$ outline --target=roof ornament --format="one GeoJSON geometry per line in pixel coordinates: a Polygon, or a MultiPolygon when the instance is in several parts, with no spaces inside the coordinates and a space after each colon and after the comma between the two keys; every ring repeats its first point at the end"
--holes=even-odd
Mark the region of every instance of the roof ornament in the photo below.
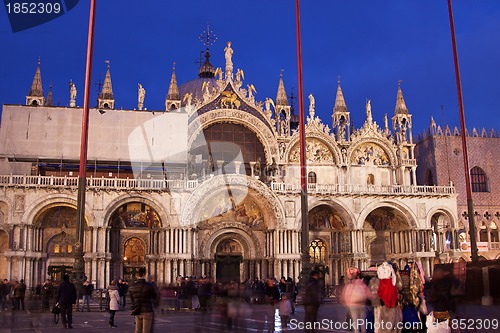
{"type": "Polygon", "coordinates": [[[230,78],[232,79],[233,77],[233,64],[232,60],[233,50],[231,47],[231,43],[232,44],[229,40],[227,43],[227,45],[224,50],[225,52],[225,58],[226,62],[225,69],[225,74],[226,80],[230,78]]]}
{"type": "Polygon", "coordinates": [[[77,91],[76,86],[71,79],[69,84],[70,94],[70,107],[76,107],[76,101],[77,91]]]}
{"type": "Polygon", "coordinates": [[[143,84],[138,83],[138,104],[137,106],[138,110],[142,110],[144,105],[144,101],[146,92],[142,85],[143,84]]]}
{"type": "Polygon", "coordinates": [[[366,112],[367,120],[368,124],[372,124],[373,118],[372,120],[371,104],[371,100],[367,99],[366,106],[366,112]]]}
{"type": "Polygon", "coordinates": [[[309,115],[311,119],[314,119],[315,115],[315,99],[312,93],[310,93],[308,97],[309,99],[309,115]]]}

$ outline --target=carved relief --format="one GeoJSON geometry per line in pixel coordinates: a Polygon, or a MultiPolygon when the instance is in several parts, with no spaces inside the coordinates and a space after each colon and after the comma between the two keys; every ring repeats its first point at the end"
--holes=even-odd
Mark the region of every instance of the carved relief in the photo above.
{"type": "Polygon", "coordinates": [[[285,204],[285,216],[288,217],[295,217],[295,202],[293,201],[286,201],[285,204]]]}
{"type": "Polygon", "coordinates": [[[24,210],[25,202],[25,196],[23,195],[15,195],[15,206],[14,204],[15,211],[22,211],[24,210]]]}
{"type": "MultiPolygon", "coordinates": [[[[318,139],[314,138],[308,138],[306,141],[306,158],[307,162],[314,163],[333,163],[334,161],[333,154],[329,149],[323,142],[318,139]]],[[[300,159],[300,145],[297,143],[292,149],[289,155],[289,161],[293,163],[298,163],[300,159]]]]}

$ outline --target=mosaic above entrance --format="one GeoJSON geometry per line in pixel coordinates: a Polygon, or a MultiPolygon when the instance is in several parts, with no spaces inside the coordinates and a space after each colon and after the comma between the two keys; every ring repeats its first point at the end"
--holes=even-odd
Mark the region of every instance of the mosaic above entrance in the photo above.
{"type": "Polygon", "coordinates": [[[203,207],[200,211],[199,219],[200,221],[200,227],[207,227],[213,223],[226,222],[239,222],[251,227],[259,229],[265,227],[264,215],[255,198],[248,196],[244,193],[240,193],[239,191],[232,191],[229,193],[223,193],[211,198],[203,203],[203,207]]]}

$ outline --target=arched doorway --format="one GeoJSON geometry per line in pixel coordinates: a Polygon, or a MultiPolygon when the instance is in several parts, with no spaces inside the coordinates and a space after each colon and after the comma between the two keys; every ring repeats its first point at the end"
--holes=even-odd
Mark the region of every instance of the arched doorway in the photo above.
{"type": "Polygon", "coordinates": [[[158,254],[160,250],[159,241],[159,233],[161,222],[158,213],[149,205],[143,202],[138,202],[134,201],[122,205],[115,211],[111,217],[110,226],[109,250],[111,254],[111,264],[110,279],[117,279],[122,278],[135,280],[138,268],[146,266],[145,259],[146,255],[158,254]]]}
{"type": "Polygon", "coordinates": [[[216,279],[218,282],[227,283],[233,281],[239,283],[240,281],[240,265],[243,259],[243,250],[241,244],[234,239],[226,238],[219,242],[216,248],[215,261],[216,259],[216,279]]]}
{"type": "Polygon", "coordinates": [[[7,259],[4,254],[8,250],[9,246],[9,237],[7,232],[3,230],[0,229],[0,277],[7,277],[7,269],[8,263],[7,259]]]}
{"type": "Polygon", "coordinates": [[[146,244],[142,239],[135,237],[131,237],[125,241],[123,251],[123,263],[124,261],[123,270],[123,278],[129,281],[133,281],[137,279],[137,275],[139,267],[145,267],[146,244]]]}
{"type": "MultiPolygon", "coordinates": [[[[45,273],[41,277],[41,282],[47,277],[55,283],[62,281],[62,276],[71,273],[74,263],[74,258],[73,247],[76,241],[76,231],[77,211],[75,207],[68,206],[60,204],[57,204],[51,207],[48,207],[36,216],[34,224],[40,228],[43,235],[44,242],[40,250],[47,253],[45,265],[45,273]]],[[[89,244],[84,244],[84,251],[89,251],[89,244]]]]}
{"type": "Polygon", "coordinates": [[[363,226],[366,243],[366,251],[369,256],[369,265],[376,265],[389,259],[391,255],[400,256],[405,253],[407,258],[410,253],[418,251],[415,241],[416,238],[412,236],[410,224],[407,217],[400,211],[391,207],[381,207],[372,211],[366,218],[363,226]]]}

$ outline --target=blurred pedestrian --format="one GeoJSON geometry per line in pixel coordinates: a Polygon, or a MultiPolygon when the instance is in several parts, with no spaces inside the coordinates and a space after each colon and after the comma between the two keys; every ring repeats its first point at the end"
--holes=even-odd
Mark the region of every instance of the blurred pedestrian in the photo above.
{"type": "Polygon", "coordinates": [[[9,301],[11,290],[11,285],[7,279],[4,279],[2,284],[1,284],[2,304],[2,308],[3,310],[7,310],[7,302],[9,301]]]}
{"type": "Polygon", "coordinates": [[[42,309],[49,309],[50,307],[50,299],[52,296],[52,285],[49,279],[47,279],[44,283],[41,290],[42,294],[42,309]]]}
{"type": "Polygon", "coordinates": [[[280,315],[282,331],[286,331],[287,329],[287,325],[289,321],[292,310],[291,300],[288,298],[286,293],[282,294],[281,299],[279,305],[279,315],[280,315]]]}
{"type": "Polygon", "coordinates": [[[315,324],[317,320],[318,311],[321,303],[321,290],[319,280],[319,272],[315,270],[310,272],[310,277],[306,284],[301,292],[303,305],[304,305],[305,316],[304,320],[305,322],[306,328],[305,332],[315,332],[315,324]]]}
{"type": "Polygon", "coordinates": [[[128,285],[127,281],[120,279],[119,279],[117,285],[120,297],[120,306],[123,308],[127,307],[126,306],[126,297],[128,290],[128,285]]]}
{"type": "Polygon", "coordinates": [[[135,315],[135,333],[150,333],[152,332],[154,316],[154,305],[158,297],[154,286],[146,281],[146,270],[143,266],[138,269],[138,274],[139,278],[130,286],[129,291],[130,297],[134,308],[139,308],[139,314],[135,315]]]}
{"type": "Polygon", "coordinates": [[[351,279],[351,283],[345,286],[342,299],[345,305],[349,310],[352,320],[354,331],[355,333],[366,332],[366,301],[373,298],[371,291],[361,278],[359,269],[355,268],[350,268],[348,271],[348,278],[351,279]]]}
{"type": "Polygon", "coordinates": [[[109,320],[109,327],[114,328],[118,327],[115,324],[114,320],[116,311],[119,310],[120,306],[120,297],[118,288],[116,285],[116,281],[112,280],[109,287],[108,288],[108,294],[110,299],[109,308],[110,315],[109,320]]]}
{"type": "Polygon", "coordinates": [[[61,312],[61,318],[64,328],[72,329],[72,308],[73,304],[76,304],[77,297],[77,293],[75,285],[70,281],[69,275],[65,274],[63,277],[63,280],[59,286],[57,296],[57,301],[59,305],[61,312]]]}
{"type": "Polygon", "coordinates": [[[25,310],[25,305],[24,300],[25,302],[26,288],[27,288],[25,282],[24,284],[24,279],[22,279],[20,280],[19,289],[19,306],[21,310],[25,310]]]}
{"type": "Polygon", "coordinates": [[[87,278],[86,277],[82,287],[83,302],[82,300],[81,312],[84,312],[85,303],[87,306],[87,311],[90,312],[90,304],[92,297],[92,295],[94,288],[93,284],[89,282],[87,278]]]}

